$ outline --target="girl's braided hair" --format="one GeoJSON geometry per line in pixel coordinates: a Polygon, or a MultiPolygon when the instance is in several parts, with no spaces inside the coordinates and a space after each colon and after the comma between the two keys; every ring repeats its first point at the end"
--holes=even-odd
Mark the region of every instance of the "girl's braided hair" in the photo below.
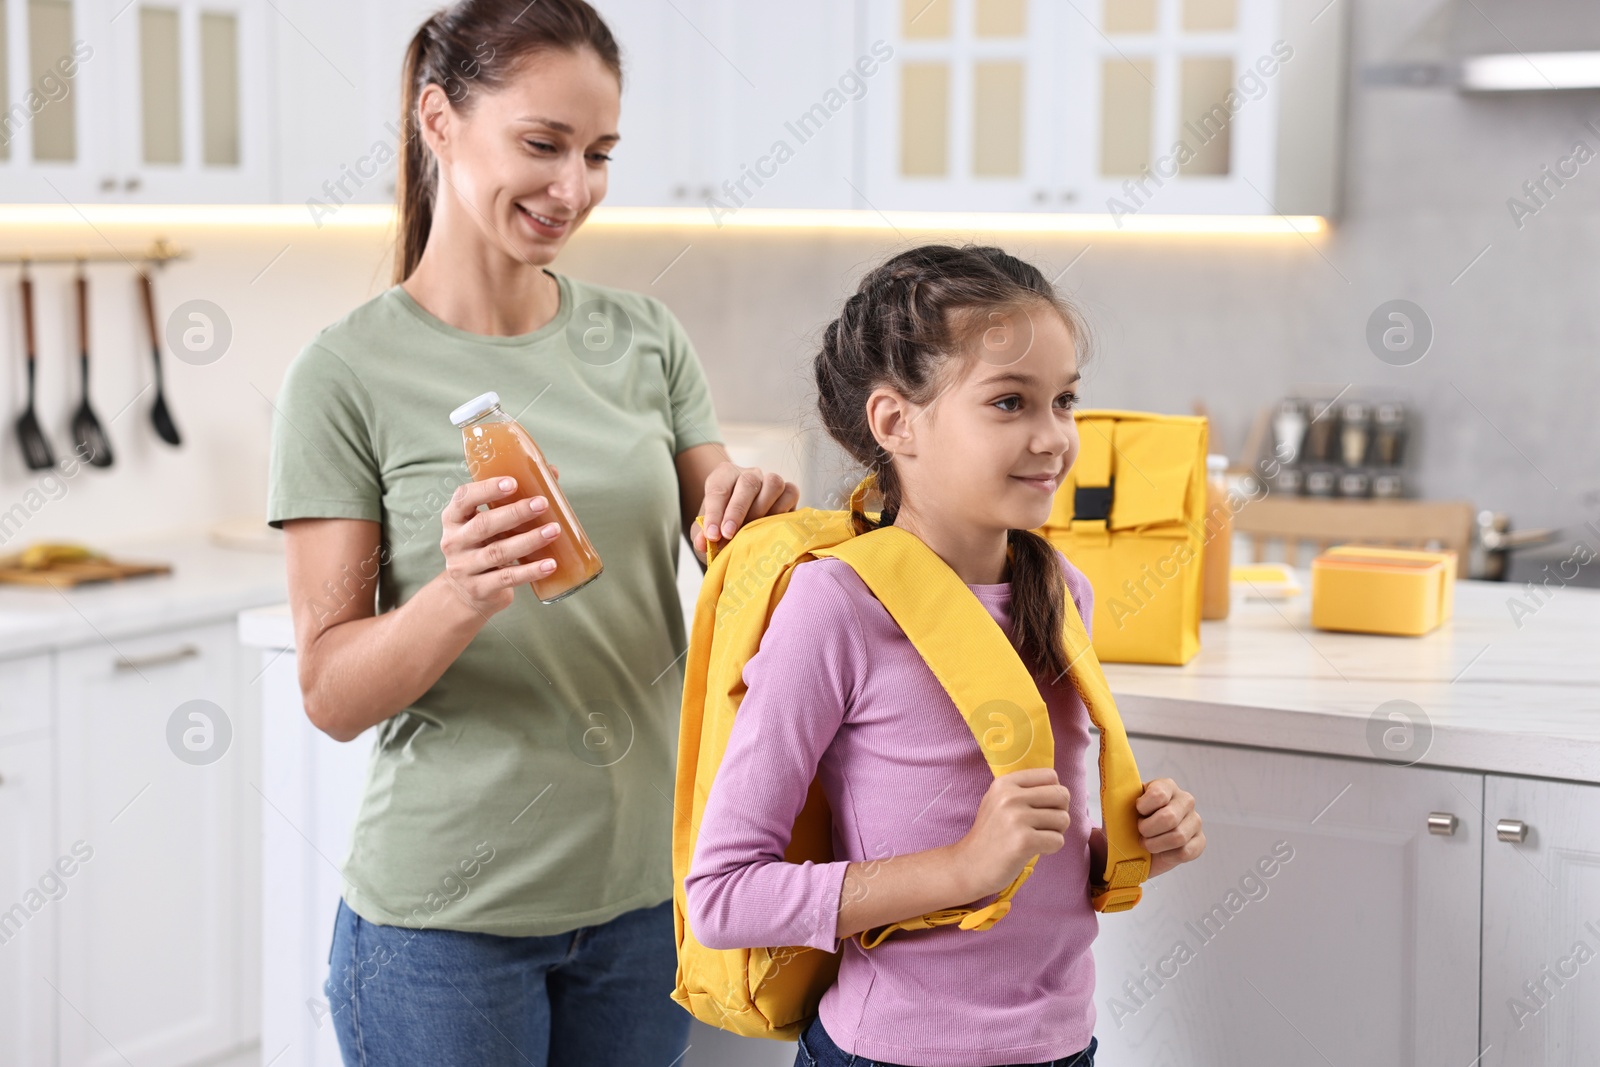
{"type": "MultiPolygon", "coordinates": [[[[890,457],[873,436],[865,405],[873,390],[886,385],[919,406],[931,403],[960,365],[964,353],[997,313],[1050,311],[1062,316],[1082,361],[1089,341],[1086,323],[1076,306],[1059,293],[1036,267],[995,247],[928,245],[901,252],[866,274],[836,320],[827,325],[814,365],[820,418],[829,435],[873,475],[884,500],[881,516],[876,524],[858,508],[852,515],[858,532],[893,523],[902,503],[903,489],[890,457]]],[[[1009,529],[1014,629],[1021,651],[1054,680],[1069,667],[1062,641],[1065,582],[1055,548],[1044,538],[1028,530],[1009,529]]]]}

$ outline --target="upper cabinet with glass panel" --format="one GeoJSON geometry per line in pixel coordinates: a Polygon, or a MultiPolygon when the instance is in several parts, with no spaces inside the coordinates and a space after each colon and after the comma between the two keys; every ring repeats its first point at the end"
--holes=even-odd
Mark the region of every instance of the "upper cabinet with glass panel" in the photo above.
{"type": "Polygon", "coordinates": [[[109,110],[113,128],[108,135],[118,151],[118,166],[103,169],[99,182],[102,196],[146,202],[254,202],[267,199],[269,168],[266,158],[267,75],[264,50],[245,47],[245,41],[262,40],[265,5],[254,0],[104,0],[112,6],[108,21],[117,92],[109,110]]]}
{"type": "Polygon", "coordinates": [[[1120,218],[1141,213],[1334,214],[1345,33],[1342,11],[1319,0],[866,0],[868,34],[891,42],[899,69],[868,102],[867,135],[860,165],[865,205],[879,209],[1102,212],[1120,218]]]}
{"type": "MultiPolygon", "coordinates": [[[[611,204],[704,209],[720,222],[748,208],[855,208],[975,212],[1335,214],[1348,4],[1316,0],[816,0],[801,6],[723,0],[594,0],[619,37],[629,70],[620,144],[613,155],[611,204]]],[[[346,202],[386,202],[392,195],[401,61],[406,43],[436,2],[402,0],[0,0],[0,202],[297,203],[317,222],[346,202]]]]}
{"type": "Polygon", "coordinates": [[[866,206],[880,209],[971,210],[1013,210],[1030,200],[1033,191],[1055,167],[1045,158],[1051,138],[1046,102],[1054,96],[1054,65],[1040,42],[1057,16],[1048,4],[1013,0],[867,0],[868,38],[890,44],[894,58],[866,98],[866,135],[860,161],[866,206]]]}
{"type": "Polygon", "coordinates": [[[266,54],[243,43],[263,38],[261,0],[0,0],[0,100],[5,118],[0,149],[0,202],[76,202],[247,203],[268,200],[270,169],[265,151],[268,113],[266,54]]]}

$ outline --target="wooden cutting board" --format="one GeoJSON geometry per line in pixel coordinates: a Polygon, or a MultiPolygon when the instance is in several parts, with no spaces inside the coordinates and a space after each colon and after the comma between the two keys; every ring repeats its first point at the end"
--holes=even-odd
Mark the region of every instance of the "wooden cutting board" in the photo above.
{"type": "Polygon", "coordinates": [[[122,562],[111,560],[88,560],[75,562],[62,562],[45,569],[26,569],[15,566],[0,566],[0,582],[38,586],[71,587],[90,582],[118,580],[139,576],[169,574],[172,570],[170,564],[122,562]]]}

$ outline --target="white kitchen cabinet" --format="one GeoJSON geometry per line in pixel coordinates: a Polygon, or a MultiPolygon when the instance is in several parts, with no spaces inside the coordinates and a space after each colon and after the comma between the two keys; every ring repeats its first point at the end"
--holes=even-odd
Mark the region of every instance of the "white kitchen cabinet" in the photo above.
{"type": "Polygon", "coordinates": [[[7,101],[27,103],[34,92],[44,105],[20,125],[0,162],[0,200],[7,202],[262,203],[271,197],[269,144],[272,86],[263,0],[4,0],[6,39],[4,74],[7,101]]]}
{"type": "Polygon", "coordinates": [[[52,666],[50,656],[42,654],[0,661],[0,743],[18,734],[27,737],[49,731],[52,721],[53,694],[52,689],[52,666]]]}
{"type": "Polygon", "coordinates": [[[1482,1039],[1483,1067],[1549,1067],[1600,1062],[1600,982],[1592,973],[1600,970],[1600,786],[1489,775],[1481,814],[1484,839],[1482,1039]]]}
{"type": "Polygon", "coordinates": [[[339,1067],[341,1059],[325,988],[335,916],[346,886],[339,868],[346,856],[363,789],[375,731],[367,731],[350,743],[337,742],[316,728],[305,715],[294,650],[273,649],[254,653],[263,693],[262,772],[259,817],[263,886],[261,1040],[264,1063],[278,1056],[277,1067],[339,1067]]]}
{"type": "Polygon", "coordinates": [[[236,809],[242,755],[232,742],[253,716],[239,707],[238,648],[232,624],[219,622],[61,651],[57,656],[58,729],[60,777],[59,842],[85,841],[94,851],[58,907],[61,995],[60,1062],[91,1067],[125,1062],[183,1064],[224,1053],[248,1039],[239,978],[241,899],[236,877],[242,851],[256,844],[239,833],[236,809]]]}
{"type": "Polygon", "coordinates": [[[717,0],[726,39],[723,56],[708,56],[708,69],[716,75],[714,100],[723,103],[718,117],[718,173],[711,176],[717,217],[742,208],[849,208],[857,205],[852,173],[856,130],[863,101],[889,81],[888,65],[858,45],[854,18],[855,0],[816,0],[804,5],[756,5],[734,0],[717,0]]]}
{"type": "MultiPolygon", "coordinates": [[[[54,1060],[59,999],[52,985],[57,984],[55,938],[63,897],[70,894],[81,875],[70,849],[59,850],[52,819],[53,779],[49,734],[36,732],[30,739],[0,739],[0,1064],[51,1064],[54,1060]]],[[[14,664],[0,664],[0,702],[7,703],[24,692],[9,687],[20,680],[14,664]]],[[[48,697],[47,686],[39,686],[37,696],[48,697]]],[[[23,663],[47,662],[44,656],[23,663]]]]}
{"type": "Polygon", "coordinates": [[[889,77],[867,97],[867,129],[859,162],[869,205],[881,209],[1092,212],[1123,218],[1140,213],[1334,213],[1345,32],[1342,13],[1300,0],[1116,0],[1066,5],[1033,0],[863,0],[867,38],[888,40],[897,54],[889,77]]]}
{"type": "Polygon", "coordinates": [[[865,0],[867,41],[885,43],[894,56],[866,98],[866,133],[860,162],[867,206],[883,210],[1020,211],[1055,205],[1036,202],[1036,193],[1059,184],[1061,144],[1055,128],[1072,108],[1062,105],[1057,86],[1064,68],[1080,68],[1086,61],[1084,36],[1076,30],[1079,17],[1069,6],[1012,0],[865,0]]]}
{"type": "Polygon", "coordinates": [[[598,0],[594,5],[608,24],[623,53],[624,75],[622,105],[618,131],[623,139],[612,149],[606,205],[657,207],[686,200],[690,180],[679,171],[681,149],[674,142],[689,135],[698,119],[678,113],[674,107],[687,92],[682,82],[695,77],[698,70],[684,70],[678,61],[687,22],[671,5],[650,0],[598,0]]]}
{"type": "Polygon", "coordinates": [[[114,88],[111,49],[90,3],[67,0],[0,0],[0,42],[0,107],[9,119],[0,134],[0,201],[62,203],[96,199],[100,172],[113,164],[115,153],[105,139],[103,116],[114,88]]]}
{"type": "MultiPolygon", "coordinates": [[[[1100,1056],[1126,1067],[1202,1063],[1273,1067],[1286,1063],[1463,1064],[1474,1061],[1478,997],[1480,865],[1484,859],[1477,812],[1482,805],[1483,777],[1475,774],[1135,737],[1132,743],[1143,780],[1169,776],[1195,795],[1208,842],[1203,858],[1146,882],[1144,899],[1131,911],[1102,915],[1095,949],[1100,1056]],[[1429,816],[1456,815],[1454,834],[1429,833],[1429,816]]],[[[1090,759],[1092,796],[1099,790],[1090,759]]]]}
{"type": "Polygon", "coordinates": [[[95,0],[109,48],[115,88],[106,100],[89,102],[98,117],[109,121],[103,132],[116,155],[99,176],[100,199],[144,203],[256,203],[270,199],[269,135],[273,105],[272,58],[266,21],[272,12],[263,0],[95,0]]]}
{"type": "Polygon", "coordinates": [[[856,0],[820,0],[804,5],[759,5],[737,0],[604,0],[598,6],[621,43],[627,67],[622,123],[623,143],[618,146],[607,203],[620,206],[686,206],[702,208],[722,222],[744,208],[846,208],[859,206],[853,188],[861,99],[883,78],[864,77],[854,68],[861,55],[856,0]]]}

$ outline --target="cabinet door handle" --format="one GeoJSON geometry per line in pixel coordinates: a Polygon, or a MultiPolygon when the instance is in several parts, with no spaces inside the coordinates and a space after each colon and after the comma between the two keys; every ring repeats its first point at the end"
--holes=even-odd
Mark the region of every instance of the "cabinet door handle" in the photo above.
{"type": "Polygon", "coordinates": [[[114,669],[119,671],[136,670],[141,668],[158,666],[197,656],[201,653],[199,648],[192,644],[187,644],[173,650],[137,658],[119,657],[114,661],[114,669]]]}
{"type": "Polygon", "coordinates": [[[1522,843],[1526,838],[1529,829],[1528,824],[1520,820],[1510,819],[1501,819],[1496,824],[1496,832],[1499,840],[1512,843],[1522,843]]]}
{"type": "Polygon", "coordinates": [[[1446,836],[1453,836],[1458,828],[1459,820],[1453,813],[1434,812],[1429,814],[1427,821],[1428,829],[1431,834],[1446,836]]]}

